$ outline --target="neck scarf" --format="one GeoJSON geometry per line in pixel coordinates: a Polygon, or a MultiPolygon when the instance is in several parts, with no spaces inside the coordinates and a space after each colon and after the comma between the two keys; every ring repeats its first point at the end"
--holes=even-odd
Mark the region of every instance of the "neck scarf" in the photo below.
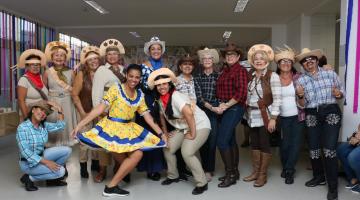
{"type": "Polygon", "coordinates": [[[162,95],[160,97],[164,110],[166,110],[167,106],[168,103],[171,96],[171,93],[170,92],[166,93],[168,94],[162,95]]]}
{"type": "Polygon", "coordinates": [[[63,72],[69,70],[66,66],[59,67],[55,67],[55,66],[53,67],[56,72],[57,72],[57,76],[58,76],[60,80],[65,81],[63,82],[68,83],[67,80],[66,76],[63,74],[63,72]]]}
{"type": "Polygon", "coordinates": [[[41,90],[42,89],[44,85],[42,81],[40,73],[36,74],[34,74],[29,71],[28,71],[25,73],[27,77],[31,80],[36,87],[41,90]]]}
{"type": "Polygon", "coordinates": [[[163,65],[162,59],[161,58],[158,60],[156,60],[151,57],[150,56],[149,60],[151,64],[153,69],[155,70],[160,69],[163,65]]]}

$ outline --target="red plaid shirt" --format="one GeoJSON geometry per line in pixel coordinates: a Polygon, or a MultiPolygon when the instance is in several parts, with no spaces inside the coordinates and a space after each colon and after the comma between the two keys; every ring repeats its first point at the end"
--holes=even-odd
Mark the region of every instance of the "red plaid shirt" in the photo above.
{"type": "Polygon", "coordinates": [[[247,97],[247,86],[248,82],[247,77],[247,72],[244,67],[242,67],[238,62],[230,67],[227,67],[223,69],[222,73],[219,77],[216,84],[216,95],[218,99],[222,102],[226,102],[233,98],[234,99],[241,105],[245,105],[245,104],[247,97]]]}

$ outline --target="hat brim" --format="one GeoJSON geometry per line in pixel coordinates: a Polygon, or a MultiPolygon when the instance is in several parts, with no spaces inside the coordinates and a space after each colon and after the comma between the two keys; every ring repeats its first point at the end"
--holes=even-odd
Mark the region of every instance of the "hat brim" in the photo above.
{"type": "Polygon", "coordinates": [[[71,51],[70,47],[66,43],[59,41],[52,41],[54,42],[49,42],[46,46],[45,50],[45,54],[47,62],[51,62],[52,60],[52,53],[53,55],[52,49],[55,47],[61,47],[65,49],[66,51],[66,61],[69,61],[71,58],[71,51]]]}
{"type": "Polygon", "coordinates": [[[38,107],[44,109],[47,115],[47,116],[53,113],[53,111],[49,105],[45,100],[42,100],[35,102],[28,105],[29,109],[29,113],[34,107],[38,107]]]}
{"type": "Polygon", "coordinates": [[[92,52],[96,54],[100,57],[100,49],[98,47],[94,46],[88,46],[84,47],[81,51],[80,58],[80,62],[81,64],[85,64],[87,59],[88,58],[84,56],[90,55],[88,54],[91,52],[92,52]]]}
{"type": "Polygon", "coordinates": [[[103,57],[106,55],[106,49],[110,47],[117,48],[120,54],[125,54],[125,50],[123,45],[119,40],[113,39],[108,39],[104,41],[103,41],[100,46],[100,56],[103,57]],[[113,45],[116,43],[117,43],[117,45],[113,45]]]}
{"type": "Polygon", "coordinates": [[[296,62],[299,62],[305,58],[311,56],[315,56],[319,59],[324,55],[322,51],[323,50],[317,49],[304,53],[300,54],[296,56],[295,57],[296,62]]]}
{"type": "Polygon", "coordinates": [[[247,57],[248,58],[248,62],[252,65],[254,65],[253,58],[252,58],[254,54],[261,51],[265,52],[266,55],[267,53],[268,59],[268,63],[272,62],[274,59],[274,52],[272,48],[268,45],[264,44],[257,44],[255,45],[254,45],[249,49],[247,57]]]}
{"type": "Polygon", "coordinates": [[[25,68],[26,64],[26,60],[29,56],[33,55],[41,57],[40,58],[40,63],[42,67],[46,66],[46,58],[45,54],[41,51],[36,49],[29,49],[25,51],[20,55],[19,62],[18,61],[17,67],[23,69],[21,68],[25,68]]]}
{"type": "Polygon", "coordinates": [[[161,68],[157,70],[156,70],[149,75],[148,82],[148,86],[151,90],[154,89],[155,85],[156,85],[155,80],[158,76],[163,75],[167,76],[171,79],[169,80],[175,84],[177,83],[177,79],[174,73],[168,68],[161,68]]]}
{"type": "Polygon", "coordinates": [[[207,55],[211,55],[213,59],[213,63],[216,64],[219,62],[219,52],[218,54],[217,50],[213,49],[203,49],[205,50],[200,50],[197,52],[199,57],[200,63],[204,63],[202,61],[205,56],[207,55]]]}
{"type": "Polygon", "coordinates": [[[153,45],[155,44],[159,44],[161,46],[162,50],[162,54],[164,54],[165,50],[165,42],[163,41],[148,41],[150,42],[146,42],[144,46],[144,53],[148,56],[150,56],[149,48],[153,45]]]}

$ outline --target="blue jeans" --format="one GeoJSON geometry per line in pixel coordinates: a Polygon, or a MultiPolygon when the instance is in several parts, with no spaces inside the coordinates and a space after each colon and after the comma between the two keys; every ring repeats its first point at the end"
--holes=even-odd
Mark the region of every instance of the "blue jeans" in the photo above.
{"type": "Polygon", "coordinates": [[[215,170],[215,166],[216,146],[217,139],[218,123],[218,116],[217,114],[206,109],[205,112],[208,117],[210,121],[211,126],[211,130],[209,134],[208,138],[204,145],[200,148],[200,154],[202,166],[205,172],[214,172],[215,170]]]}
{"type": "Polygon", "coordinates": [[[346,175],[349,182],[353,179],[355,178],[360,181],[360,146],[354,146],[348,143],[342,143],[338,146],[337,151],[338,157],[342,164],[346,175]]]}
{"type": "Polygon", "coordinates": [[[235,129],[237,125],[241,120],[243,116],[245,109],[241,105],[237,104],[236,104],[224,112],[221,118],[221,122],[219,126],[217,140],[217,145],[220,150],[227,150],[236,145],[235,129]]]}
{"type": "Polygon", "coordinates": [[[294,172],[295,170],[295,166],[298,160],[299,156],[300,148],[303,142],[303,134],[304,122],[299,122],[298,120],[298,116],[296,115],[294,116],[284,117],[280,117],[280,118],[281,136],[282,134],[280,149],[281,159],[283,170],[294,172]]]}
{"type": "Polygon", "coordinates": [[[61,146],[57,147],[53,147],[45,149],[43,154],[45,159],[50,160],[55,162],[59,165],[61,165],[60,169],[57,171],[51,171],[48,167],[43,164],[39,163],[39,164],[33,167],[29,167],[27,161],[21,161],[19,162],[20,166],[22,172],[29,175],[29,176],[32,181],[36,181],[47,180],[56,179],[64,176],[65,172],[65,168],[63,167],[66,162],[70,156],[72,151],[73,150],[69,147],[65,146],[61,146]]]}
{"type": "Polygon", "coordinates": [[[338,140],[339,133],[341,125],[341,120],[342,116],[340,108],[337,104],[330,104],[326,105],[322,105],[317,108],[305,108],[306,116],[305,122],[308,130],[308,139],[310,151],[310,155],[313,171],[313,177],[324,177],[324,169],[325,167],[325,173],[328,184],[329,189],[333,190],[337,189],[338,179],[337,181],[338,171],[338,167],[336,151],[338,140]],[[324,167],[321,157],[321,150],[323,150],[324,156],[324,167]]]}

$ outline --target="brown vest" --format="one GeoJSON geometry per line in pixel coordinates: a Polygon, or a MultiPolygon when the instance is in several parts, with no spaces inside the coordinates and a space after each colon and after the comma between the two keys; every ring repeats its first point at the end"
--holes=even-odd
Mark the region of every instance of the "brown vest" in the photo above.
{"type": "MultiPolygon", "coordinates": [[[[272,71],[268,69],[265,75],[260,77],[262,90],[263,90],[263,95],[261,98],[259,95],[259,98],[263,100],[266,106],[270,106],[273,102],[273,98],[272,95],[270,79],[271,79],[272,71]]],[[[251,69],[248,73],[248,80],[250,81],[254,79],[255,77],[255,75],[252,75],[254,71],[254,69],[251,69]]]]}

